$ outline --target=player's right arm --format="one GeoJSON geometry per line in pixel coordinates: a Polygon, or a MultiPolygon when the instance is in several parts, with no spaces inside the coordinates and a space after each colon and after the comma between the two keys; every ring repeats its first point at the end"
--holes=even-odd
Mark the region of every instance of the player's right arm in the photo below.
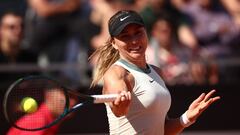
{"type": "Polygon", "coordinates": [[[105,74],[103,78],[103,94],[119,94],[115,101],[114,101],[108,104],[115,115],[115,116],[119,117],[127,114],[128,112],[131,99],[131,93],[134,83],[133,77],[128,71],[121,67],[116,65],[115,65],[111,67],[110,68],[105,74]]]}

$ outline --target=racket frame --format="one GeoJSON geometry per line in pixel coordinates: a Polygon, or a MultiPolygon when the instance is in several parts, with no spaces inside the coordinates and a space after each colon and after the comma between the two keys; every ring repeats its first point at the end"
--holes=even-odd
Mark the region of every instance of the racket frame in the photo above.
{"type": "Polygon", "coordinates": [[[8,96],[12,89],[19,84],[24,81],[33,79],[37,79],[39,78],[48,80],[52,81],[57,84],[61,84],[59,82],[54,79],[50,78],[52,77],[41,75],[35,75],[37,76],[32,75],[34,76],[29,76],[21,78],[17,80],[12,84],[9,87],[4,97],[3,104],[3,109],[4,115],[7,121],[14,127],[21,130],[30,131],[36,131],[46,129],[51,127],[56,124],[60,121],[67,115],[72,112],[73,112],[81,107],[92,104],[94,104],[94,98],[90,96],[78,93],[65,87],[60,85],[64,93],[66,101],[63,113],[57,118],[52,122],[42,127],[36,128],[23,128],[16,125],[15,122],[12,121],[9,116],[6,107],[7,109],[7,104],[8,96]],[[79,97],[85,98],[83,99],[86,101],[77,104],[71,108],[69,108],[69,97],[68,93],[76,95],[79,97]]]}

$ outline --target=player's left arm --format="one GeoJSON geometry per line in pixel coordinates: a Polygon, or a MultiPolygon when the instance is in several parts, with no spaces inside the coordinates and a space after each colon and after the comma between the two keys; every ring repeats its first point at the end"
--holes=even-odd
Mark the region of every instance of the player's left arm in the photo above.
{"type": "MultiPolygon", "coordinates": [[[[208,94],[203,93],[196,99],[191,103],[188,109],[181,117],[173,119],[167,117],[165,123],[165,135],[175,135],[180,133],[184,130],[183,129],[189,126],[194,123],[197,119],[209,106],[215,102],[220,99],[220,96],[213,96],[216,91],[217,90],[211,90],[211,91],[207,93],[208,94]]],[[[161,76],[161,71],[159,68],[155,67],[154,68],[161,76]]]]}
{"type": "Polygon", "coordinates": [[[185,128],[189,126],[194,123],[197,119],[209,106],[221,98],[218,96],[214,96],[212,95],[216,92],[215,90],[211,90],[211,91],[207,93],[208,94],[203,93],[196,99],[191,103],[188,109],[180,118],[174,119],[166,118],[165,125],[165,135],[172,135],[179,134],[185,128]]]}

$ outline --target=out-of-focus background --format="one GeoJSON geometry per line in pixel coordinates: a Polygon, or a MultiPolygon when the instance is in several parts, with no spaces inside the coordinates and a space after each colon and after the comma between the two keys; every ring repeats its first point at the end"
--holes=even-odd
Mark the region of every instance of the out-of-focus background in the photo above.
{"type": "MultiPolygon", "coordinates": [[[[94,58],[91,60],[87,60],[93,51],[103,44],[108,38],[107,20],[120,9],[129,9],[134,10],[140,13],[144,20],[149,37],[149,45],[146,52],[146,56],[148,63],[161,67],[163,72],[163,77],[172,95],[172,105],[169,114],[170,117],[177,117],[185,111],[192,100],[196,98],[200,93],[215,89],[222,99],[207,110],[194,125],[186,129],[183,134],[189,135],[194,134],[198,135],[207,134],[219,134],[223,135],[240,134],[240,111],[239,107],[240,83],[240,0],[0,0],[0,102],[1,106],[0,119],[0,134],[6,134],[9,126],[3,116],[2,107],[2,103],[3,97],[9,85],[17,79],[28,75],[39,74],[47,74],[57,79],[68,87],[87,94],[101,94],[101,85],[91,89],[89,87],[95,66],[94,58]]],[[[58,134],[108,134],[108,124],[104,105],[96,105],[91,107],[87,107],[79,111],[73,118],[66,121],[62,124],[58,134]]]]}

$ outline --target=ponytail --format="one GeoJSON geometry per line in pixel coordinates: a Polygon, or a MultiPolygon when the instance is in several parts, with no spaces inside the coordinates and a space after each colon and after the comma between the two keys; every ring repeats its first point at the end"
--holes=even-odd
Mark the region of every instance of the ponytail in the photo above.
{"type": "Polygon", "coordinates": [[[97,56],[96,65],[94,74],[93,79],[91,85],[91,87],[93,87],[97,85],[100,80],[101,80],[105,73],[110,67],[113,64],[120,58],[119,52],[112,46],[111,41],[113,39],[109,38],[105,44],[97,49],[89,58],[90,59],[91,59],[95,56],[97,56]]]}

